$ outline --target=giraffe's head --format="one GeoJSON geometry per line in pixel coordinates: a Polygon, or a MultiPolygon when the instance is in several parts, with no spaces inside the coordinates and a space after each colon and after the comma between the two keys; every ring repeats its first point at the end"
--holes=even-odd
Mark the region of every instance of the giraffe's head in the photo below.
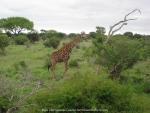
{"type": "Polygon", "coordinates": [[[72,45],[74,45],[75,47],[75,45],[83,40],[86,40],[88,37],[87,33],[86,35],[85,32],[81,32],[81,33],[77,35],[77,37],[71,42],[73,42],[72,45]]]}

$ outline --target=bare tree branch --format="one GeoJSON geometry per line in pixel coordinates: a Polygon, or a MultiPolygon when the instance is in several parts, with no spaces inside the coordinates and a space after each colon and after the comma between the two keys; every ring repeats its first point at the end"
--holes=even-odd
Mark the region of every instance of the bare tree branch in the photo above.
{"type": "Polygon", "coordinates": [[[135,12],[139,12],[141,15],[141,11],[138,9],[134,9],[134,10],[125,15],[124,20],[127,20],[127,17],[133,13],[135,12]]]}
{"type": "Polygon", "coordinates": [[[133,18],[127,19],[128,16],[136,12],[139,12],[141,15],[141,11],[138,9],[134,9],[134,10],[125,15],[123,20],[120,21],[116,23],[112,26],[111,26],[109,31],[107,37],[106,41],[103,43],[107,43],[109,39],[113,36],[114,33],[118,31],[125,25],[127,25],[127,22],[132,20],[136,20],[138,18],[133,18]],[[117,26],[118,28],[116,28],[117,26]],[[120,27],[118,27],[118,26],[119,26],[120,27]],[[114,29],[115,28],[117,29],[114,29]]]}

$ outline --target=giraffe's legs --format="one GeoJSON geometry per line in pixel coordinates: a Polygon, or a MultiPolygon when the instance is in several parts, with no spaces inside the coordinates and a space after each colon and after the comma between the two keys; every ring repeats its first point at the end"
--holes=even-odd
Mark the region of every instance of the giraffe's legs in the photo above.
{"type": "Polygon", "coordinates": [[[64,62],[65,66],[65,70],[63,75],[64,77],[68,69],[68,60],[67,60],[65,61],[64,62]]]}
{"type": "Polygon", "coordinates": [[[55,79],[55,74],[54,69],[55,71],[55,66],[57,64],[54,64],[54,66],[53,64],[51,68],[52,74],[52,79],[55,79]]]}

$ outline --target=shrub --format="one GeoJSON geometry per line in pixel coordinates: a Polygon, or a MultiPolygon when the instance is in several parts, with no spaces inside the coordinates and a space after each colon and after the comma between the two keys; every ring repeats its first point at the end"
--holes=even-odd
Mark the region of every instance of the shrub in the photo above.
{"type": "Polygon", "coordinates": [[[69,62],[69,66],[72,67],[78,67],[79,66],[78,61],[77,59],[73,59],[75,60],[70,60],[69,62]]]}
{"type": "MultiPolygon", "coordinates": [[[[83,75],[78,75],[68,81],[66,81],[56,84],[55,85],[50,91],[48,90],[47,89],[39,92],[33,96],[28,100],[28,103],[37,105],[36,107],[38,111],[38,113],[42,113],[39,111],[44,108],[47,109],[105,109],[112,113],[121,113],[125,112],[132,113],[139,113],[143,112],[147,110],[147,111],[149,110],[144,107],[148,108],[148,104],[143,106],[142,107],[142,103],[140,103],[140,98],[143,96],[136,98],[134,98],[135,95],[131,89],[127,86],[120,85],[119,83],[111,81],[112,80],[101,79],[97,76],[92,75],[83,75]]],[[[147,102],[146,100],[145,103],[147,102]]]]}
{"type": "Polygon", "coordinates": [[[16,44],[20,45],[24,45],[28,40],[26,36],[22,35],[18,35],[20,36],[16,36],[14,39],[16,44]]]}
{"type": "Polygon", "coordinates": [[[144,60],[148,58],[149,56],[150,58],[150,39],[141,39],[140,42],[143,46],[140,50],[140,59],[144,60]]]}
{"type": "Polygon", "coordinates": [[[8,37],[12,37],[13,36],[8,30],[6,33],[8,37]]]}
{"type": "Polygon", "coordinates": [[[135,87],[137,88],[135,88],[138,92],[142,92],[149,93],[150,95],[150,59],[145,60],[147,61],[143,61],[139,62],[133,66],[134,67],[123,72],[122,73],[126,79],[126,81],[122,81],[126,83],[127,82],[132,84],[134,88],[135,87]]]}
{"type": "Polygon", "coordinates": [[[4,54],[5,50],[5,49],[9,44],[9,39],[6,35],[2,34],[0,34],[0,45],[1,53],[4,54]]]}
{"type": "Polygon", "coordinates": [[[50,47],[57,48],[60,42],[60,40],[58,38],[54,37],[52,38],[47,39],[44,43],[45,47],[50,47]]]}
{"type": "Polygon", "coordinates": [[[120,78],[120,74],[122,71],[132,67],[136,62],[142,60],[142,56],[144,60],[144,56],[146,58],[145,54],[142,54],[141,56],[141,50],[145,51],[144,52],[148,51],[147,49],[143,49],[144,46],[143,45],[139,40],[133,40],[128,38],[124,36],[118,35],[119,36],[115,36],[110,40],[109,44],[103,45],[105,44],[100,44],[100,42],[94,42],[94,52],[97,56],[97,60],[96,62],[101,65],[105,66],[108,70],[111,76],[109,77],[114,78],[120,78]]]}
{"type": "Polygon", "coordinates": [[[61,32],[58,32],[54,30],[41,30],[40,37],[44,40],[49,39],[55,37],[61,39],[65,38],[66,36],[66,34],[61,32]]]}
{"type": "Polygon", "coordinates": [[[134,36],[132,36],[136,39],[140,39],[144,37],[140,34],[134,34],[134,36]]]}
{"type": "Polygon", "coordinates": [[[131,32],[126,32],[122,35],[129,37],[127,38],[133,38],[133,33],[131,32]]]}
{"type": "Polygon", "coordinates": [[[71,33],[67,35],[69,36],[67,37],[71,38],[76,37],[77,34],[73,33],[71,33]]]}
{"type": "Polygon", "coordinates": [[[39,41],[39,34],[36,32],[30,32],[32,33],[28,33],[27,36],[29,40],[33,43],[37,41],[39,41]]]}
{"type": "Polygon", "coordinates": [[[9,107],[9,102],[8,98],[2,97],[0,97],[0,112],[5,113],[9,107]]]}

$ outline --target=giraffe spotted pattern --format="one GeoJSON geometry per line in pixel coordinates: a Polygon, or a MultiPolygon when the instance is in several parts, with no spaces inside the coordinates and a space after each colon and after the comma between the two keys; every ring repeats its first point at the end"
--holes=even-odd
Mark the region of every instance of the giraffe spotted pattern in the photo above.
{"type": "Polygon", "coordinates": [[[78,36],[71,41],[71,42],[64,44],[64,46],[58,50],[53,52],[50,56],[50,64],[48,65],[48,69],[50,68],[52,72],[53,78],[55,78],[55,73],[54,71],[57,63],[60,62],[64,62],[65,66],[65,70],[63,75],[65,75],[66,71],[67,73],[68,67],[68,61],[70,57],[70,54],[73,48],[83,39],[87,38],[87,36],[83,31],[80,35],[76,35],[78,36]]]}

